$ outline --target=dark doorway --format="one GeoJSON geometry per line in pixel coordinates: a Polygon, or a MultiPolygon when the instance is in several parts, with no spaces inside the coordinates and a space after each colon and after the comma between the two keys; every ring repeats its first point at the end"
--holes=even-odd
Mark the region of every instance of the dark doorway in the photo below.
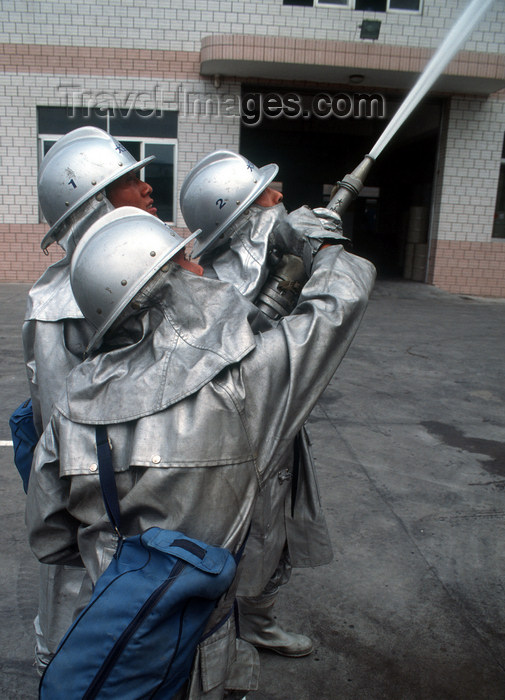
{"type": "MultiPolygon", "coordinates": [[[[441,102],[431,99],[422,103],[396,134],[372,167],[361,196],[350,206],[343,217],[345,233],[352,238],[355,252],[372,260],[381,276],[398,276],[404,273],[410,213],[417,207],[429,212],[431,201],[441,114],[441,102]]],[[[328,190],[347,173],[352,171],[372,148],[404,97],[385,95],[386,117],[303,118],[278,117],[274,119],[264,118],[255,126],[241,125],[240,152],[259,166],[275,161],[279,166],[278,180],[282,183],[285,205],[289,211],[305,204],[313,208],[328,202],[328,190]]],[[[247,85],[242,92],[272,93],[274,89],[247,85]]],[[[316,92],[305,92],[304,99],[310,101],[316,92]]],[[[287,93],[284,86],[277,94],[287,93]]]]}

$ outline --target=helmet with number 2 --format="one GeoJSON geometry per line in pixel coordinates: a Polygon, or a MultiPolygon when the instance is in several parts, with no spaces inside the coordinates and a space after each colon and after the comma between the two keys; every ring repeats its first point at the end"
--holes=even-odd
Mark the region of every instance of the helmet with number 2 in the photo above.
{"type": "Polygon", "coordinates": [[[51,227],[40,244],[43,251],[52,243],[59,240],[65,234],[62,225],[77,208],[92,197],[102,192],[110,183],[127,173],[141,168],[154,159],[153,155],[138,162],[112,135],[96,127],[80,127],[61,137],[49,150],[43,159],[39,170],[38,183],[39,202],[44,216],[51,227]]]}
{"type": "Polygon", "coordinates": [[[180,195],[180,204],[182,213],[188,228],[193,231],[201,227],[202,233],[195,243],[191,257],[198,257],[227,239],[226,231],[230,226],[257,198],[266,188],[278,172],[278,165],[272,164],[259,168],[242,156],[228,150],[218,150],[204,157],[189,173],[182,184],[180,195]]]}

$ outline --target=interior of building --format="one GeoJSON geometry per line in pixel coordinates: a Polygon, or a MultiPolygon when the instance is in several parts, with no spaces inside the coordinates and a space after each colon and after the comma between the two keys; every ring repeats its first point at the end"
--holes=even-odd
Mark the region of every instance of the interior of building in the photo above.
{"type": "MultiPolygon", "coordinates": [[[[428,247],[428,235],[432,194],[436,175],[438,146],[443,103],[441,99],[432,98],[424,101],[395,135],[373,165],[361,194],[344,214],[344,230],[353,241],[354,252],[372,259],[382,277],[400,276],[424,282],[428,247]]],[[[294,118],[282,115],[275,118],[262,117],[258,125],[241,124],[240,151],[258,165],[274,162],[279,164],[278,180],[283,192],[286,208],[291,210],[303,204],[313,207],[321,206],[329,201],[331,191],[336,182],[354,169],[374,145],[403,99],[403,95],[382,93],[385,110],[383,119],[376,116],[312,118],[294,118]]],[[[287,92],[286,88],[244,85],[243,92],[281,95],[287,92]]],[[[318,90],[295,91],[309,108],[315,95],[329,92],[318,90]]]]}

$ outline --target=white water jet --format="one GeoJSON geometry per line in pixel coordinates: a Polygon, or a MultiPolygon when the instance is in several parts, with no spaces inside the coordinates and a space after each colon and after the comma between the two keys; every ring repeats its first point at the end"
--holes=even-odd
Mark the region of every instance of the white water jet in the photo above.
{"type": "Polygon", "coordinates": [[[375,160],[400,127],[409,116],[454,56],[494,0],[472,0],[451,30],[439,48],[430,60],[415,84],[401,105],[368,155],[375,160]]]}

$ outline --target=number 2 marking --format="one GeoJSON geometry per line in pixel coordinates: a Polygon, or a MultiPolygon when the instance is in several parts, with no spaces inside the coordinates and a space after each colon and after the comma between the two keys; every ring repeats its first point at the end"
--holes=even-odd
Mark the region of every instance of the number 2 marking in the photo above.
{"type": "Polygon", "coordinates": [[[220,198],[216,201],[216,205],[220,207],[218,208],[221,209],[225,206],[226,202],[224,202],[222,198],[220,198]]]}

